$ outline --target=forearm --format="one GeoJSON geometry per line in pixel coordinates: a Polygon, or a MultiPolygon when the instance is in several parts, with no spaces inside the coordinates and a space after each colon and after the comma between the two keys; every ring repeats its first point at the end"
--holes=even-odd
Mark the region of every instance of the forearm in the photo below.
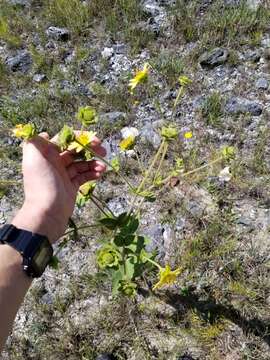
{"type": "Polygon", "coordinates": [[[0,245],[0,353],[10,332],[14,319],[27,291],[31,284],[31,280],[22,270],[22,258],[19,253],[8,245],[0,245]]]}
{"type": "MultiPolygon", "coordinates": [[[[10,332],[14,319],[27,291],[31,285],[32,279],[26,275],[22,268],[22,257],[20,253],[9,245],[0,245],[0,353],[10,332]]],[[[48,217],[44,214],[35,210],[31,207],[24,204],[12,222],[17,228],[30,231],[36,233],[47,236],[51,240],[55,235],[55,228],[48,217]]]]}

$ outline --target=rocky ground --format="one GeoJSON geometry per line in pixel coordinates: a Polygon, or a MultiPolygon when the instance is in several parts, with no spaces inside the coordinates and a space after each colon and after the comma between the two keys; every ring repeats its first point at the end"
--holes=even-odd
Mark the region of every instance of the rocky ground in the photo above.
{"type": "MultiPolygon", "coordinates": [[[[0,162],[1,180],[7,180],[0,186],[0,223],[6,223],[19,206],[22,198],[20,166],[21,154],[19,142],[9,135],[9,130],[17,123],[33,121],[40,131],[47,130],[52,136],[65,124],[76,125],[75,115],[79,106],[92,105],[98,110],[100,119],[96,129],[107,149],[109,160],[120,155],[125,173],[135,185],[139,180],[139,166],[135,158],[122,155],[118,146],[124,127],[136,127],[139,133],[136,147],[145,168],[161,142],[159,128],[172,120],[172,107],[177,95],[179,74],[188,76],[192,81],[177,108],[173,121],[180,131],[178,143],[171,145],[163,170],[165,175],[173,167],[177,157],[182,157],[186,171],[202,166],[216,158],[222,146],[234,146],[237,155],[229,165],[221,162],[158,190],[157,201],[143,206],[140,232],[149,236],[151,249],[157,249],[159,260],[184,269],[176,285],[153,293],[151,288],[156,276],[141,282],[139,293],[134,300],[111,296],[111,284],[96,267],[95,252],[103,235],[99,230],[83,231],[78,239],[66,237],[68,243],[59,253],[60,267],[58,271],[49,269],[32,287],[18,315],[2,359],[91,360],[127,359],[131,360],[162,359],[171,360],[270,359],[270,279],[269,275],[270,187],[269,173],[270,167],[270,9],[268,0],[189,0],[85,0],[0,0],[0,162]],[[133,96],[129,94],[127,84],[135,70],[147,62],[152,66],[148,83],[133,96]],[[192,131],[193,137],[187,140],[182,136],[187,131],[192,131]]],[[[131,200],[127,187],[108,172],[96,190],[113,211],[119,213],[126,210],[131,200]]],[[[100,215],[90,204],[83,209],[76,209],[74,219],[77,224],[85,224],[100,215]]]]}

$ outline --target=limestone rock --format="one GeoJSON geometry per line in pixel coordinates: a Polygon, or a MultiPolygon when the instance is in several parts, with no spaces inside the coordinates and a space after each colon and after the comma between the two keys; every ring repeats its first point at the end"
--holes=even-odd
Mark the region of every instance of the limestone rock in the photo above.
{"type": "Polygon", "coordinates": [[[18,6],[24,7],[29,6],[31,5],[31,1],[29,0],[9,0],[8,2],[13,5],[18,6]]]}
{"type": "Polygon", "coordinates": [[[269,85],[268,80],[264,78],[259,78],[256,82],[255,87],[256,85],[256,88],[263,90],[267,90],[269,85]]]}
{"type": "Polygon", "coordinates": [[[19,51],[16,56],[8,57],[6,60],[6,64],[9,69],[13,72],[18,72],[27,73],[30,69],[32,65],[32,59],[30,54],[28,51],[22,50],[24,51],[19,51]]]}
{"type": "Polygon", "coordinates": [[[47,36],[52,39],[56,40],[65,41],[69,40],[70,36],[70,33],[68,29],[64,28],[62,28],[51,26],[46,31],[47,36]]]}
{"type": "Polygon", "coordinates": [[[254,116],[258,116],[262,114],[263,109],[262,105],[258,102],[239,97],[231,97],[227,102],[225,106],[225,110],[229,113],[231,114],[248,113],[254,116]]]}
{"type": "Polygon", "coordinates": [[[202,67],[211,68],[215,67],[219,65],[223,64],[227,61],[229,54],[227,50],[223,48],[215,48],[209,52],[205,52],[199,59],[199,61],[202,67]]]}
{"type": "Polygon", "coordinates": [[[150,124],[148,124],[142,128],[141,133],[141,139],[142,143],[152,145],[154,149],[158,149],[159,146],[161,142],[161,138],[159,134],[155,131],[154,127],[150,124]]]}
{"type": "Polygon", "coordinates": [[[35,74],[33,78],[33,81],[39,83],[44,82],[46,79],[46,75],[44,74],[35,74]]]}

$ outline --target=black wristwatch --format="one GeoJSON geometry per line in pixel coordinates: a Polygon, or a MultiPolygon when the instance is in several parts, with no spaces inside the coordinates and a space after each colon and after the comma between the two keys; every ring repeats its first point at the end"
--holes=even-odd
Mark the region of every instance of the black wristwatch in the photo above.
{"type": "Polygon", "coordinates": [[[41,276],[45,270],[46,267],[49,263],[53,255],[53,249],[47,237],[42,235],[37,234],[24,230],[19,229],[12,225],[7,224],[3,226],[0,230],[0,243],[9,245],[15,249],[21,254],[23,259],[22,263],[22,267],[25,272],[29,277],[36,278],[41,276]]]}

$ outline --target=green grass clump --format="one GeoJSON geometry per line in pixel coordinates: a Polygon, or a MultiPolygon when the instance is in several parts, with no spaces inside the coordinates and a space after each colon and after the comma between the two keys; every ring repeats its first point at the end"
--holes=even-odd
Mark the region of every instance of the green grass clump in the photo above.
{"type": "Polygon", "coordinates": [[[49,0],[45,7],[45,16],[48,22],[52,25],[62,26],[66,27],[76,36],[85,34],[91,29],[101,24],[105,31],[104,33],[109,34],[112,40],[124,40],[130,43],[133,51],[144,47],[154,38],[154,34],[150,31],[146,31],[139,28],[138,25],[145,17],[140,4],[135,0],[95,0],[85,4],[78,0],[49,0]]]}
{"type": "Polygon", "coordinates": [[[38,51],[34,46],[30,46],[30,51],[34,66],[34,70],[37,72],[41,72],[46,74],[50,74],[52,70],[54,63],[54,59],[48,54],[44,52],[38,51]]]}
{"type": "Polygon", "coordinates": [[[5,78],[6,80],[7,72],[6,67],[3,61],[0,58],[0,81],[1,83],[4,82],[5,78]]]}
{"type": "Polygon", "coordinates": [[[41,94],[33,98],[27,97],[21,98],[18,102],[14,102],[13,100],[7,97],[1,99],[0,106],[0,113],[3,117],[5,121],[8,126],[13,126],[19,123],[42,118],[46,115],[48,108],[49,104],[47,96],[45,94],[41,94]]]}
{"type": "Polygon", "coordinates": [[[256,298],[258,295],[255,290],[248,288],[246,282],[242,283],[238,281],[233,281],[228,284],[228,288],[231,294],[232,293],[234,295],[242,296],[252,300],[256,299],[256,298]]]}
{"type": "Polygon", "coordinates": [[[203,117],[206,121],[207,124],[213,126],[219,126],[220,124],[220,118],[222,115],[222,99],[220,93],[215,91],[212,94],[207,97],[202,106],[201,112],[203,117]]]}
{"type": "Polygon", "coordinates": [[[217,319],[215,322],[211,323],[200,317],[195,311],[191,311],[189,315],[189,319],[191,327],[191,331],[194,336],[198,338],[198,340],[199,340],[206,345],[211,345],[215,339],[221,335],[226,328],[226,324],[224,320],[222,319],[217,319]]]}
{"type": "Polygon", "coordinates": [[[190,42],[198,40],[199,36],[199,28],[197,24],[197,11],[198,5],[192,1],[188,2],[184,0],[177,0],[175,4],[171,9],[172,17],[173,30],[174,30],[176,34],[180,35],[185,42],[190,42]]]}
{"type": "Polygon", "coordinates": [[[79,0],[49,0],[45,7],[45,16],[52,25],[62,26],[66,27],[71,30],[73,34],[78,35],[82,34],[90,25],[92,20],[90,16],[89,8],[85,5],[79,0]]]}
{"type": "Polygon", "coordinates": [[[125,41],[130,44],[132,52],[134,53],[147,46],[155,38],[155,34],[151,31],[140,27],[140,23],[146,19],[146,16],[137,0],[116,0],[118,1],[104,0],[100,1],[96,0],[90,4],[90,11],[93,18],[99,18],[105,25],[105,31],[108,32],[114,41],[125,41]]]}
{"type": "Polygon", "coordinates": [[[154,69],[156,70],[165,77],[169,84],[171,84],[171,85],[176,82],[178,78],[183,71],[184,69],[184,65],[182,60],[180,56],[176,54],[173,54],[167,51],[163,50],[155,57],[150,62],[154,69]]]}
{"type": "Polygon", "coordinates": [[[20,46],[21,45],[21,41],[20,37],[13,34],[11,30],[8,22],[6,18],[5,18],[0,9],[0,39],[5,41],[10,47],[14,47],[16,48],[20,46]]]}
{"type": "Polygon", "coordinates": [[[251,9],[244,0],[237,6],[224,6],[222,1],[217,1],[212,6],[205,19],[202,27],[203,41],[205,44],[218,45],[229,45],[233,47],[238,47],[241,43],[246,42],[246,38],[250,38],[253,43],[254,35],[266,30],[268,26],[270,17],[270,10],[262,5],[256,10],[251,9]],[[242,36],[242,42],[240,41],[242,36]]]}

